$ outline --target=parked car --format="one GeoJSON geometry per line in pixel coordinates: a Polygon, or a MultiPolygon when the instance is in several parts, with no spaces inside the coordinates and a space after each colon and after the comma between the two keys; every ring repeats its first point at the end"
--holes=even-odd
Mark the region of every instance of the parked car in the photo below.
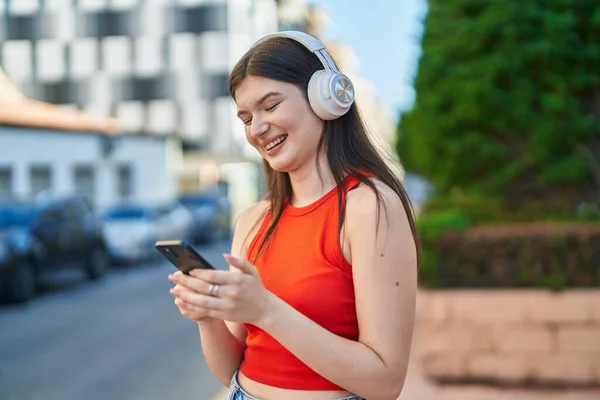
{"type": "Polygon", "coordinates": [[[206,243],[229,238],[231,233],[231,206],[227,196],[206,193],[204,194],[190,194],[180,196],[179,201],[191,211],[193,217],[192,234],[192,240],[196,243],[206,243]]]}
{"type": "Polygon", "coordinates": [[[158,229],[157,234],[158,240],[168,240],[177,239],[190,241],[192,237],[193,217],[191,212],[179,202],[175,200],[163,205],[157,207],[158,214],[157,227],[158,229]]]}
{"type": "Polygon", "coordinates": [[[157,254],[153,244],[158,240],[170,240],[174,239],[189,240],[192,223],[192,217],[189,211],[181,205],[175,202],[170,202],[164,205],[155,206],[149,205],[130,204],[116,205],[105,210],[102,214],[102,219],[104,235],[111,261],[117,263],[123,262],[128,263],[133,263],[149,259],[157,254]]]}
{"type": "Polygon", "coordinates": [[[158,236],[157,222],[159,214],[155,208],[135,205],[120,205],[109,208],[102,213],[102,220],[104,236],[107,247],[108,253],[112,263],[127,263],[136,262],[152,258],[155,255],[154,244],[158,236]]]}
{"type": "Polygon", "coordinates": [[[37,201],[11,200],[0,203],[0,291],[9,302],[24,302],[34,297],[36,290],[48,275],[63,269],[82,269],[91,280],[103,277],[107,263],[106,250],[99,220],[85,199],[80,196],[64,196],[59,198],[45,199],[37,201]]]}

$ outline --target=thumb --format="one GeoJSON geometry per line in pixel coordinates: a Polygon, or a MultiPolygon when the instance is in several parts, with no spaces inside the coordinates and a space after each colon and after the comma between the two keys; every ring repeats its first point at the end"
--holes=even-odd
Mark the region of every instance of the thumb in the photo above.
{"type": "Polygon", "coordinates": [[[255,276],[259,276],[258,271],[255,266],[248,261],[244,259],[227,254],[223,254],[223,256],[228,263],[232,266],[237,268],[243,273],[255,276]]]}

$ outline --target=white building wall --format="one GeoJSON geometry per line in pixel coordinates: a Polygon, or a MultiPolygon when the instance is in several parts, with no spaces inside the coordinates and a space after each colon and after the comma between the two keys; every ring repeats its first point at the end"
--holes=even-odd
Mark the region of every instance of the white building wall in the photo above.
{"type": "Polygon", "coordinates": [[[121,165],[130,165],[133,173],[131,197],[127,200],[135,203],[154,204],[169,201],[177,194],[177,184],[176,173],[181,159],[175,143],[164,138],[136,137],[115,137],[114,150],[110,155],[102,155],[102,136],[93,134],[71,133],[20,128],[0,127],[0,168],[11,167],[14,193],[20,196],[29,196],[31,188],[29,169],[33,165],[48,165],[51,170],[51,193],[60,194],[72,193],[75,189],[74,170],[75,165],[93,166],[95,176],[94,191],[95,195],[93,201],[97,207],[102,208],[119,202],[117,168],[121,165]]]}

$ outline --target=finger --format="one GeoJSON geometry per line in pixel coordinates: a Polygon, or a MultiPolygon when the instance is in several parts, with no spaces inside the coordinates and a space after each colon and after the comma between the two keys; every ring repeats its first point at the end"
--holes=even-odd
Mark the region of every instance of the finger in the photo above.
{"type": "Polygon", "coordinates": [[[233,266],[237,268],[242,272],[249,275],[258,276],[258,271],[255,266],[248,261],[239,257],[235,257],[229,254],[223,254],[223,256],[228,263],[233,266]]]}
{"type": "MultiPolygon", "coordinates": [[[[190,301],[185,301],[184,298],[190,298],[191,295],[199,295],[197,294],[213,297],[209,292],[210,288],[210,284],[207,284],[208,289],[204,292],[198,292],[185,287],[186,286],[176,285],[174,288],[170,289],[170,293],[177,299],[178,299],[182,302],[191,305],[194,305],[188,302],[190,301]]],[[[222,294],[222,288],[220,287],[218,293],[220,297],[222,294]]],[[[191,299],[195,297],[191,296],[191,299]]]]}
{"type": "Polygon", "coordinates": [[[195,292],[208,294],[210,290],[210,286],[211,284],[203,280],[188,276],[184,274],[173,274],[169,276],[169,280],[176,283],[176,287],[181,287],[195,292]]]}
{"type": "Polygon", "coordinates": [[[190,274],[193,278],[197,278],[202,280],[211,284],[226,285],[238,285],[242,282],[243,276],[242,274],[236,273],[230,271],[214,270],[202,270],[198,269],[190,272],[190,274]]]}
{"type": "Polygon", "coordinates": [[[193,311],[199,310],[197,311],[201,310],[201,308],[187,302],[181,297],[183,292],[172,292],[174,299],[174,303],[179,309],[182,313],[185,310],[190,311],[195,310],[193,311]]]}
{"type": "MultiPolygon", "coordinates": [[[[211,288],[211,284],[208,284],[208,290],[201,292],[194,291],[180,285],[176,285],[174,288],[170,289],[171,294],[176,297],[181,293],[186,293],[208,295],[208,296],[222,298],[230,300],[234,300],[238,298],[240,293],[240,289],[238,286],[226,285],[218,285],[219,287],[214,295],[210,293],[211,288]]],[[[211,289],[215,290],[214,288],[211,289]]]]}
{"type": "Polygon", "coordinates": [[[192,290],[181,285],[176,285],[175,287],[170,289],[170,293],[175,296],[176,294],[188,292],[189,293],[196,293],[196,291],[192,290]]]}
{"type": "Polygon", "coordinates": [[[175,298],[174,302],[177,307],[182,315],[189,319],[194,320],[198,320],[203,318],[208,315],[208,311],[204,309],[185,302],[179,298],[175,298]]]}
{"type": "Polygon", "coordinates": [[[191,305],[190,305],[181,299],[181,298],[174,296],[174,303],[180,310],[185,309],[189,307],[191,307],[191,305]]]}
{"type": "Polygon", "coordinates": [[[183,301],[183,302],[202,309],[222,311],[227,309],[228,301],[225,299],[219,297],[215,297],[194,292],[186,291],[175,291],[173,294],[175,297],[183,301]]]}

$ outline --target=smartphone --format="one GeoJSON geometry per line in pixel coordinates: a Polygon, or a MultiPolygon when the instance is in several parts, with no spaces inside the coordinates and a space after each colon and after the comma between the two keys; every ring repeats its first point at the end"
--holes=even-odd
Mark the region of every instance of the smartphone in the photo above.
{"type": "Polygon", "coordinates": [[[155,244],[155,248],[168,260],[177,268],[184,273],[188,275],[191,270],[199,268],[204,269],[215,269],[210,263],[195,251],[191,245],[184,241],[178,240],[171,240],[169,241],[157,241],[155,244]]]}

